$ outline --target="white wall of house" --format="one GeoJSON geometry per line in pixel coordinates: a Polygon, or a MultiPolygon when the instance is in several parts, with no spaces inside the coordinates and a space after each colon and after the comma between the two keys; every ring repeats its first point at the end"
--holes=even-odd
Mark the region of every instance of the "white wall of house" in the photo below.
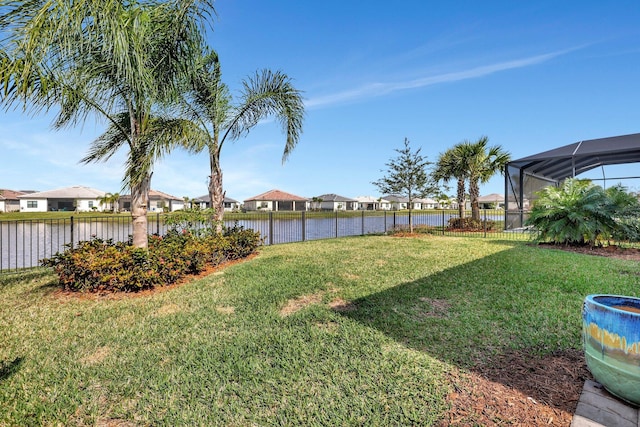
{"type": "Polygon", "coordinates": [[[0,200],[0,212],[6,212],[5,200],[4,202],[4,200],[0,200]]]}
{"type": "Polygon", "coordinates": [[[19,200],[6,200],[4,201],[5,205],[4,212],[19,212],[20,210],[20,204],[19,200]]]}
{"type": "Polygon", "coordinates": [[[47,199],[20,199],[20,212],[47,212],[47,199]]]}
{"type": "Polygon", "coordinates": [[[185,208],[185,204],[184,201],[180,201],[174,200],[175,201],[171,201],[171,205],[170,209],[173,213],[173,211],[182,210],[185,208]]]}
{"type": "Polygon", "coordinates": [[[89,212],[94,211],[103,211],[104,205],[100,204],[99,200],[95,199],[79,199],[75,202],[77,203],[76,208],[77,211],[89,212]]]}
{"type": "Polygon", "coordinates": [[[239,202],[224,202],[223,207],[224,211],[227,212],[237,211],[240,210],[241,207],[239,202]]]}
{"type": "Polygon", "coordinates": [[[244,205],[246,211],[272,211],[273,209],[273,202],[271,201],[257,201],[253,200],[251,201],[246,201],[244,205]]]}
{"type": "MultiPolygon", "coordinates": [[[[320,203],[320,210],[341,211],[345,211],[346,209],[347,203],[345,202],[328,201],[324,201],[320,203]]],[[[317,204],[312,202],[312,206],[313,205],[317,204]]]]}
{"type": "Polygon", "coordinates": [[[407,203],[405,202],[391,202],[391,208],[394,210],[403,210],[407,209],[407,203]]]}
{"type": "Polygon", "coordinates": [[[157,199],[155,200],[150,200],[148,208],[149,212],[164,212],[165,208],[169,211],[172,212],[179,210],[183,210],[185,206],[184,201],[174,200],[157,199]]]}

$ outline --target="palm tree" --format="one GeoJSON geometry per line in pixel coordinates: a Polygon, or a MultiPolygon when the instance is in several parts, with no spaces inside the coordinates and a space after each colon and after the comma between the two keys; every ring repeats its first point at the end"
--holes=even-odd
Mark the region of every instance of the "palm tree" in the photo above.
{"type": "Polygon", "coordinates": [[[483,136],[473,143],[465,141],[459,146],[461,165],[466,171],[469,182],[469,193],[471,201],[472,219],[476,221],[480,221],[479,196],[479,184],[488,182],[497,172],[503,173],[505,165],[510,161],[510,154],[502,149],[499,145],[487,147],[489,137],[483,136]]]}
{"type": "Polygon", "coordinates": [[[147,247],[147,203],[154,160],[167,154],[174,145],[192,138],[180,121],[161,116],[162,107],[177,101],[182,81],[190,79],[196,55],[202,51],[203,39],[201,29],[213,7],[210,0],[188,0],[132,2],[106,2],[102,0],[80,0],[72,2],[22,2],[7,8],[0,18],[0,29],[6,33],[0,49],[0,82],[7,108],[21,102],[36,112],[48,111],[55,106],[60,108],[53,125],[57,129],[82,123],[92,114],[107,120],[107,131],[93,142],[83,163],[106,161],[122,147],[129,149],[124,184],[131,189],[131,212],[133,220],[133,244],[138,247],[147,247]]]}
{"type": "Polygon", "coordinates": [[[461,144],[457,144],[440,155],[433,170],[432,174],[434,181],[438,182],[443,181],[447,184],[450,180],[455,179],[457,183],[457,189],[456,198],[458,206],[458,213],[461,220],[465,217],[465,201],[466,181],[468,174],[462,154],[461,149],[461,144]]]}
{"type": "Polygon", "coordinates": [[[117,193],[112,193],[110,201],[114,213],[119,213],[119,207],[120,193],[116,192],[117,193]]]}
{"type": "Polygon", "coordinates": [[[112,194],[107,192],[105,195],[99,198],[98,199],[99,204],[102,206],[110,206],[113,210],[112,201],[112,194]]]}
{"type": "Polygon", "coordinates": [[[254,76],[242,82],[243,88],[238,102],[234,103],[227,86],[222,82],[219,59],[215,50],[203,54],[196,69],[189,93],[189,102],[187,107],[193,121],[208,135],[203,143],[199,140],[192,140],[191,149],[197,152],[207,149],[210,161],[210,172],[208,188],[211,206],[214,210],[214,219],[220,228],[224,213],[224,205],[223,175],[220,163],[220,152],[226,140],[234,140],[245,135],[263,119],[270,116],[275,116],[281,124],[286,135],[286,140],[282,159],[283,163],[298,143],[302,130],[304,107],[301,94],[293,85],[290,78],[284,73],[267,70],[256,72],[254,76]]]}
{"type": "Polygon", "coordinates": [[[434,179],[447,182],[455,178],[457,182],[457,200],[460,219],[464,218],[465,192],[466,181],[469,180],[469,194],[471,201],[472,219],[480,222],[480,215],[478,199],[479,195],[479,183],[485,183],[498,172],[503,172],[505,166],[510,160],[510,154],[504,151],[499,145],[487,148],[488,140],[487,136],[483,136],[473,143],[465,140],[440,155],[433,173],[434,179]]]}

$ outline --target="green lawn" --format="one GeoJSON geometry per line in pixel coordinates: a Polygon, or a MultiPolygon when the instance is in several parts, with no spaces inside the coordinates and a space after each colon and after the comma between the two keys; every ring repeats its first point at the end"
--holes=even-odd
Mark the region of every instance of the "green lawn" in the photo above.
{"type": "Polygon", "coordinates": [[[262,247],[260,256],[199,280],[149,296],[119,299],[60,298],[56,293],[54,276],[44,270],[0,277],[0,425],[430,425],[436,423],[448,408],[445,398],[451,387],[445,374],[451,368],[468,369],[492,356],[515,348],[545,353],[558,349],[580,348],[581,308],[584,296],[590,293],[637,294],[640,282],[640,264],[532,247],[522,242],[430,236],[409,239],[383,236],[368,236],[262,247]]]}

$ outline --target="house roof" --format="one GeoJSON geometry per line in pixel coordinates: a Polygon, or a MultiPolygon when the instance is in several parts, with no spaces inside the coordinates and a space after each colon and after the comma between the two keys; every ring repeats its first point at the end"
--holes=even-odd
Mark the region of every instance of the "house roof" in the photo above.
{"type": "Polygon", "coordinates": [[[383,196],[383,198],[391,202],[406,203],[410,202],[408,201],[410,200],[406,197],[397,195],[387,195],[383,196]]]}
{"type": "MultiPolygon", "coordinates": [[[[159,200],[167,200],[184,201],[184,199],[179,197],[174,196],[163,192],[151,189],[149,191],[149,199],[159,200]]],[[[121,195],[120,199],[125,201],[131,199],[131,194],[121,195]]]]}
{"type": "Polygon", "coordinates": [[[163,192],[151,189],[150,188],[149,194],[149,198],[152,199],[158,199],[171,200],[184,201],[184,198],[180,197],[177,197],[163,192]]]}
{"type": "Polygon", "coordinates": [[[33,199],[96,199],[104,196],[106,193],[103,191],[88,187],[80,186],[74,186],[40,192],[22,194],[17,197],[20,199],[28,198],[33,199]]]}
{"type": "Polygon", "coordinates": [[[27,194],[27,192],[19,191],[15,191],[7,189],[0,189],[0,200],[18,200],[18,196],[22,195],[27,194]]]}
{"type": "Polygon", "coordinates": [[[245,200],[245,202],[250,201],[308,201],[308,199],[279,190],[274,189],[245,200]]]}
{"type": "Polygon", "coordinates": [[[341,202],[352,202],[357,200],[345,197],[335,194],[331,193],[333,194],[326,194],[318,196],[317,197],[318,199],[322,199],[322,201],[341,202]]]}
{"type": "MultiPolygon", "coordinates": [[[[208,194],[201,196],[194,199],[195,201],[202,202],[210,202],[210,198],[209,194],[208,194]]],[[[239,203],[238,201],[232,198],[225,196],[224,199],[224,203],[239,203]]]]}
{"type": "Polygon", "coordinates": [[[478,197],[478,202],[484,203],[497,202],[504,202],[504,196],[503,194],[491,193],[491,194],[483,196],[478,197]]]}
{"type": "Polygon", "coordinates": [[[416,202],[425,203],[435,204],[438,203],[436,200],[430,198],[418,198],[413,200],[416,202]]]}
{"type": "Polygon", "coordinates": [[[640,133],[581,141],[554,149],[512,161],[507,164],[507,168],[517,168],[531,175],[535,175],[558,181],[570,177],[574,177],[590,170],[604,165],[640,163],[640,133]]]}

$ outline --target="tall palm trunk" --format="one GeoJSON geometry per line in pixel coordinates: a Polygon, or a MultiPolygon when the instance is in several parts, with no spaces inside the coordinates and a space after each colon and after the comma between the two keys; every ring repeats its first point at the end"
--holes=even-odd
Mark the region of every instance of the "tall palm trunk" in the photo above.
{"type": "Polygon", "coordinates": [[[213,219],[216,226],[216,230],[218,233],[222,232],[222,223],[224,211],[224,201],[225,193],[223,190],[223,177],[218,155],[217,154],[218,150],[210,150],[210,161],[211,175],[209,178],[209,185],[208,187],[212,210],[214,209],[213,219]]]}
{"type": "MultiPolygon", "coordinates": [[[[131,192],[131,205],[132,225],[133,239],[132,243],[135,248],[148,249],[148,231],[147,227],[148,223],[147,215],[148,209],[151,172],[147,171],[136,177],[129,175],[129,180],[131,192]]],[[[141,121],[137,119],[134,113],[134,109],[130,107],[129,119],[131,128],[130,151],[130,158],[139,160],[144,158],[148,155],[140,145],[139,137],[141,134],[141,121]]]]}
{"type": "Polygon", "coordinates": [[[465,212],[465,182],[464,178],[458,178],[457,185],[457,196],[458,208],[459,216],[461,220],[464,218],[465,212]]]}
{"type": "Polygon", "coordinates": [[[131,208],[133,235],[133,246],[139,248],[147,248],[148,242],[147,218],[150,182],[150,176],[148,173],[140,182],[131,185],[131,208]]]}
{"type": "Polygon", "coordinates": [[[479,200],[478,202],[479,194],[479,185],[477,180],[471,180],[469,186],[470,200],[471,198],[472,219],[475,221],[480,221],[480,217],[479,200]]]}

